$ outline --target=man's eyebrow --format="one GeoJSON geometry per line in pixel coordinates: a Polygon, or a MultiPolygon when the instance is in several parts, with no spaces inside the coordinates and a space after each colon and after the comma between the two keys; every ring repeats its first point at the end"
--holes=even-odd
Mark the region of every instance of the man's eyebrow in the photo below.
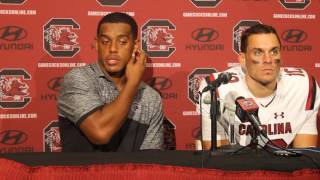
{"type": "MultiPolygon", "coordinates": [[[[117,38],[124,38],[122,37],[128,38],[131,36],[126,34],[121,34],[117,36],[119,37],[117,38]]],[[[99,37],[107,38],[111,38],[107,35],[105,34],[99,34],[99,37]]]]}
{"type": "Polygon", "coordinates": [[[104,34],[99,34],[99,37],[109,38],[109,36],[104,34]]]}
{"type": "Polygon", "coordinates": [[[255,48],[255,47],[250,50],[253,50],[264,51],[260,48],[255,48]]]}
{"type": "Polygon", "coordinates": [[[122,35],[117,36],[120,38],[126,37],[124,38],[129,38],[130,36],[131,35],[124,34],[122,35]]]}
{"type": "Polygon", "coordinates": [[[281,48],[278,46],[276,46],[272,48],[271,51],[275,50],[279,50],[281,48]]]}
{"type": "MultiPolygon", "coordinates": [[[[270,50],[270,51],[274,50],[278,50],[281,48],[278,46],[274,46],[276,47],[272,47],[270,50]]],[[[264,49],[255,47],[250,50],[254,50],[263,51],[263,50],[264,49]]]]}

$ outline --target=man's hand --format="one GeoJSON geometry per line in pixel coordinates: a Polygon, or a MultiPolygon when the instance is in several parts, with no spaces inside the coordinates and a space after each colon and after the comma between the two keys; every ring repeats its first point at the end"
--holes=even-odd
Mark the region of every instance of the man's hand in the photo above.
{"type": "Polygon", "coordinates": [[[293,142],[293,147],[296,148],[304,148],[313,147],[317,147],[317,141],[318,135],[304,134],[297,134],[293,142]]]}
{"type": "MultiPolygon", "coordinates": [[[[205,150],[210,150],[211,146],[211,141],[202,141],[202,149],[205,150]]],[[[229,141],[227,140],[217,140],[217,144],[216,144],[219,149],[221,146],[228,145],[229,143],[229,141]]]]}
{"type": "Polygon", "coordinates": [[[145,54],[142,50],[134,50],[131,58],[127,65],[126,70],[127,83],[130,84],[137,86],[138,86],[143,76],[147,59],[146,55],[145,54]]]}

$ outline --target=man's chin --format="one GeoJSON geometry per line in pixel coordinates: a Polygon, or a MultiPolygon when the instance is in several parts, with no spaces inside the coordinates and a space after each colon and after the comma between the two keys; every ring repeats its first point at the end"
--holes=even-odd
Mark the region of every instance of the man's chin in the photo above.
{"type": "Polygon", "coordinates": [[[273,78],[269,78],[271,79],[264,79],[259,82],[262,83],[260,84],[267,85],[274,82],[275,81],[277,80],[273,78]]]}
{"type": "Polygon", "coordinates": [[[125,69],[119,70],[121,69],[108,69],[107,72],[110,76],[115,77],[122,77],[124,75],[125,71],[125,69]]]}

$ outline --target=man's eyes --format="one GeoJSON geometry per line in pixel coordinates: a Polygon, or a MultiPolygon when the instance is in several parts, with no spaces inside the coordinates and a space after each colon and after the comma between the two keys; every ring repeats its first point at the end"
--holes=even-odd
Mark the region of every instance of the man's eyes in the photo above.
{"type": "Polygon", "coordinates": [[[125,40],[121,40],[119,41],[121,45],[124,45],[129,41],[125,40]]]}
{"type": "Polygon", "coordinates": [[[271,53],[271,55],[275,56],[279,54],[279,50],[275,49],[277,50],[272,50],[271,53]]]}
{"type": "MultiPolygon", "coordinates": [[[[272,50],[270,53],[270,55],[275,56],[279,54],[279,50],[272,50]]],[[[262,56],[264,53],[261,51],[254,51],[254,55],[258,56],[262,56]]]]}
{"type": "Polygon", "coordinates": [[[102,38],[101,40],[102,44],[107,44],[109,41],[109,39],[106,39],[102,38]]]}
{"type": "Polygon", "coordinates": [[[264,54],[260,51],[254,51],[254,53],[256,56],[260,56],[264,54]]]}
{"type": "MultiPolygon", "coordinates": [[[[126,40],[120,40],[116,41],[121,45],[124,45],[128,43],[128,41],[126,40]]],[[[110,40],[106,39],[101,39],[102,44],[107,44],[111,42],[110,40]]]]}

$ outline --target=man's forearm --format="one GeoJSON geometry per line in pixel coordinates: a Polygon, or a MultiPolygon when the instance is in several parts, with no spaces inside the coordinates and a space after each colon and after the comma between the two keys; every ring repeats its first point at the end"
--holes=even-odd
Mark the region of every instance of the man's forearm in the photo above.
{"type": "Polygon", "coordinates": [[[304,148],[313,147],[317,147],[318,135],[302,134],[297,134],[293,142],[293,147],[296,148],[304,148]]]}

